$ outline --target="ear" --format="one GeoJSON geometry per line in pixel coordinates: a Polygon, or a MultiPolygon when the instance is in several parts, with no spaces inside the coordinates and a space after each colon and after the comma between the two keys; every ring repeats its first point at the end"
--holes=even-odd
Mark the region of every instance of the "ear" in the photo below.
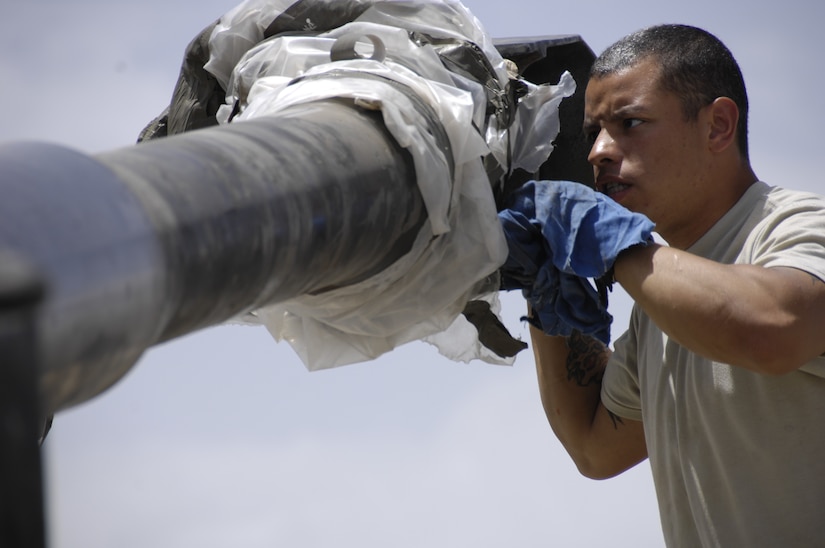
{"type": "Polygon", "coordinates": [[[723,151],[735,144],[737,127],[739,115],[739,110],[736,104],[732,99],[725,97],[719,97],[708,106],[710,127],[708,144],[711,151],[718,153],[723,151]]]}

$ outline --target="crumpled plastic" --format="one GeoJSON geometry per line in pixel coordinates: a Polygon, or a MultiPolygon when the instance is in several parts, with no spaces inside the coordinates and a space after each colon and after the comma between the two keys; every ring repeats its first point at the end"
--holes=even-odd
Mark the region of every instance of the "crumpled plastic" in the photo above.
{"type": "Polygon", "coordinates": [[[471,302],[486,302],[483,312],[499,315],[497,268],[506,261],[507,247],[496,214],[491,178],[482,159],[494,158],[506,176],[518,167],[534,172],[553,150],[552,142],[558,132],[558,104],[575,91],[575,82],[567,72],[556,86],[519,82],[526,94],[515,102],[510,90],[512,76],[479,21],[459,1],[283,0],[247,0],[223,16],[212,30],[208,40],[209,60],[203,67],[226,92],[225,103],[216,111],[221,124],[274,114],[293,105],[332,98],[347,98],[363,108],[379,110],[390,133],[412,156],[428,219],[409,252],[384,271],[360,283],[261,307],[235,321],[263,324],[277,340],[287,340],[310,370],[370,360],[406,342],[421,339],[436,345],[441,353],[453,360],[479,359],[493,363],[512,363],[512,356],[502,356],[479,342],[479,332],[461,313],[471,302]],[[437,142],[419,112],[428,108],[442,124],[449,147],[437,142]],[[349,57],[331,54],[344,40],[357,46],[349,57]]]}
{"type": "Polygon", "coordinates": [[[610,272],[617,257],[624,250],[637,245],[645,245],[651,241],[654,224],[643,214],[632,212],[606,196],[580,183],[564,181],[529,181],[510,195],[505,208],[498,213],[508,245],[508,257],[501,269],[502,287],[507,290],[520,289],[531,307],[538,326],[547,334],[569,336],[575,330],[594,337],[609,345],[612,316],[608,313],[606,299],[590,284],[589,279],[602,279],[610,272]]]}

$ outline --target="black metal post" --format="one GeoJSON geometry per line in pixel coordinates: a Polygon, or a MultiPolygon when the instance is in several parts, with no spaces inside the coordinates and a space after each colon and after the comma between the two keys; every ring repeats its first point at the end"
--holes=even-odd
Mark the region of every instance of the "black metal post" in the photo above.
{"type": "Polygon", "coordinates": [[[7,548],[43,548],[45,544],[41,459],[38,440],[44,430],[38,405],[38,360],[35,310],[43,294],[43,284],[32,268],[16,255],[0,252],[0,546],[7,548]]]}

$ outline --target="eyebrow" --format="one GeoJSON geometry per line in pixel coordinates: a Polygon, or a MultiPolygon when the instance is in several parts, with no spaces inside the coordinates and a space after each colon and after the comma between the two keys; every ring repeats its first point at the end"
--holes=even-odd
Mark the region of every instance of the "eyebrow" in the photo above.
{"type": "MultiPolygon", "coordinates": [[[[644,106],[637,103],[632,103],[616,108],[606,120],[611,121],[635,117],[644,115],[647,110],[644,106]]],[[[596,120],[597,119],[584,117],[582,128],[586,134],[589,130],[594,129],[599,126],[596,120]]]]}
{"type": "Polygon", "coordinates": [[[644,106],[637,103],[632,103],[618,108],[613,112],[613,118],[625,118],[639,115],[644,114],[646,110],[644,106]]]}

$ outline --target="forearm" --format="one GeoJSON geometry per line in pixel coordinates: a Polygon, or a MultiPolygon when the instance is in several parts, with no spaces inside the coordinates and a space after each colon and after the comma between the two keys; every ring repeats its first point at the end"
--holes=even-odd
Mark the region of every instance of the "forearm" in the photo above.
{"type": "Polygon", "coordinates": [[[570,337],[548,336],[531,326],[531,335],[536,362],[539,385],[543,406],[553,429],[564,444],[568,441],[572,443],[585,432],[589,431],[600,396],[601,381],[608,354],[608,350],[596,340],[576,333],[570,337]]]}
{"type": "Polygon", "coordinates": [[[615,278],[634,300],[668,336],[690,350],[714,360],[766,373],[782,373],[797,367],[823,350],[813,347],[804,341],[817,340],[815,329],[821,329],[822,316],[812,306],[819,291],[813,286],[800,290],[800,285],[821,284],[803,273],[790,269],[770,269],[752,265],[727,265],[708,260],[674,248],[652,245],[628,250],[620,255],[615,265],[615,278]]]}
{"type": "Polygon", "coordinates": [[[531,334],[536,361],[538,382],[543,406],[551,427],[582,473],[588,477],[599,478],[610,477],[634,465],[646,456],[643,433],[641,423],[625,422],[608,412],[601,404],[600,397],[603,374],[610,352],[603,344],[593,338],[576,333],[569,337],[549,336],[532,327],[531,334]]]}
{"type": "Polygon", "coordinates": [[[589,433],[600,397],[600,390],[604,367],[607,359],[606,350],[598,341],[576,333],[571,337],[548,336],[531,326],[531,334],[537,370],[537,375],[542,404],[552,429],[580,469],[587,467],[579,463],[586,461],[586,439],[589,433]]]}

